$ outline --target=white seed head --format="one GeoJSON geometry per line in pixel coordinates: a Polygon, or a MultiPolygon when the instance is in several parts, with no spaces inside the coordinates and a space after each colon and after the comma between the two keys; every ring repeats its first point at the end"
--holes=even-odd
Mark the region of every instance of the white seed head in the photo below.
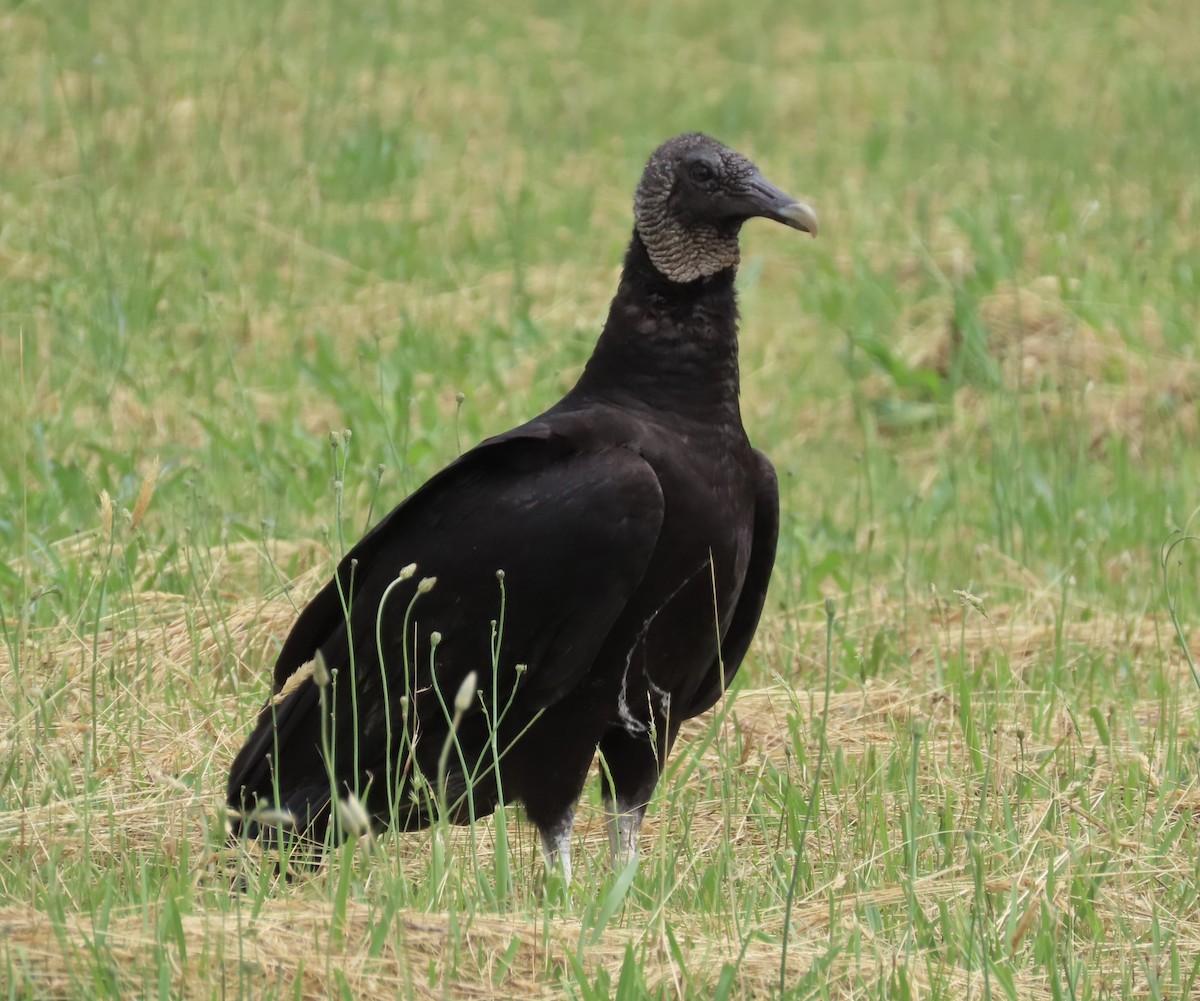
{"type": "Polygon", "coordinates": [[[370,832],[370,819],[365,808],[357,796],[352,791],[344,798],[338,800],[337,806],[339,820],[343,829],[351,837],[362,837],[370,832]]]}
{"type": "Polygon", "coordinates": [[[316,654],[312,662],[313,665],[312,674],[314,682],[321,688],[327,687],[330,683],[332,679],[323,654],[319,649],[316,654]]]}
{"type": "Polygon", "coordinates": [[[110,496],[106,490],[101,490],[100,495],[101,520],[104,540],[107,541],[111,539],[113,529],[114,507],[110,496]]]}
{"type": "Polygon", "coordinates": [[[418,594],[425,594],[432,590],[436,583],[437,579],[436,577],[425,577],[427,578],[422,578],[418,584],[417,591],[418,594]]]}
{"type": "Polygon", "coordinates": [[[264,827],[284,828],[293,829],[297,826],[295,814],[287,810],[266,807],[255,810],[248,819],[264,827]]]}
{"type": "Polygon", "coordinates": [[[417,563],[410,563],[401,569],[397,577],[397,581],[405,581],[412,578],[415,574],[417,569],[417,563]]]}
{"type": "Polygon", "coordinates": [[[442,635],[440,631],[434,631],[430,632],[430,646],[436,648],[440,643],[442,639],[442,635]]]}
{"type": "Polygon", "coordinates": [[[469,709],[477,689],[478,676],[476,671],[472,670],[464,678],[455,697],[454,704],[455,712],[459,714],[464,713],[469,709]]]}
{"type": "Polygon", "coordinates": [[[964,589],[954,589],[953,592],[960,600],[964,604],[968,605],[981,613],[985,611],[985,608],[983,599],[964,589]]]}

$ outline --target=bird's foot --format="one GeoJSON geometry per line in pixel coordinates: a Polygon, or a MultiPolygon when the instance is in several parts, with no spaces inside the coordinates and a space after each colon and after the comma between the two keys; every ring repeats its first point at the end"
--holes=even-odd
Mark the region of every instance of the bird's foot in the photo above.
{"type": "Polygon", "coordinates": [[[606,801],[606,815],[612,863],[614,871],[621,871],[639,856],[638,848],[639,832],[647,808],[643,805],[634,805],[619,798],[614,801],[606,801]]]}
{"type": "Polygon", "coordinates": [[[560,867],[565,885],[569,887],[571,880],[571,838],[573,826],[574,810],[570,809],[562,819],[547,829],[539,828],[547,876],[557,867],[560,867]]]}

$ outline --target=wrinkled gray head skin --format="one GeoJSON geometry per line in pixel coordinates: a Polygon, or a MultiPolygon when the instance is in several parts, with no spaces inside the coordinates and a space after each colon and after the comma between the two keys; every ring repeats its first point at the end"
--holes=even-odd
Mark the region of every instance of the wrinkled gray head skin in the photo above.
{"type": "Polygon", "coordinates": [[[816,236],[817,220],[813,210],[767,182],[753,163],[741,154],[700,133],[687,133],[666,141],[650,158],[637,189],[634,205],[635,224],[655,268],[673,282],[690,282],[738,264],[738,233],[743,222],[752,217],[766,217],[816,236]]]}

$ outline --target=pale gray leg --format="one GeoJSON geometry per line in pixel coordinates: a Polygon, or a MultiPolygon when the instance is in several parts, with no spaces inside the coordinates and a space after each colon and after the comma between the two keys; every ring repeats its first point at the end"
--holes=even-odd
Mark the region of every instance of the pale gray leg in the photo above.
{"type": "Polygon", "coordinates": [[[614,871],[621,871],[640,853],[638,844],[640,828],[646,811],[645,805],[633,805],[619,797],[614,800],[605,800],[606,816],[612,863],[614,871]]]}
{"type": "Polygon", "coordinates": [[[551,872],[557,865],[561,866],[565,885],[569,886],[571,881],[571,838],[573,826],[574,812],[573,807],[559,822],[549,829],[539,830],[547,874],[551,872]]]}

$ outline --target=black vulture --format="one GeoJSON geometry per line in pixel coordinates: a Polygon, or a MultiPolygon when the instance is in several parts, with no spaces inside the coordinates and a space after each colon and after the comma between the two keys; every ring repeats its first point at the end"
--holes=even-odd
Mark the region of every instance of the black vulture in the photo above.
{"type": "Polygon", "coordinates": [[[747,157],[694,132],[669,139],[652,154],[635,194],[634,228],[615,297],[596,347],[573,390],[541,416],[473,447],[415,491],[360,540],[297,620],[274,665],[274,692],[233,764],[228,786],[234,837],[289,837],[320,851],[338,801],[362,804],[375,825],[414,829],[443,816],[460,823],[491,814],[499,802],[519,801],[539,833],[549,868],[559,861],[568,880],[573,811],[598,748],[614,865],[635,857],[641,820],[682,723],[715,705],[746,655],[762,611],[778,538],[778,489],[772,463],[749,443],[740,416],[735,274],[742,223],[758,216],[816,235],[815,212],[766,181],[747,157]]]}

